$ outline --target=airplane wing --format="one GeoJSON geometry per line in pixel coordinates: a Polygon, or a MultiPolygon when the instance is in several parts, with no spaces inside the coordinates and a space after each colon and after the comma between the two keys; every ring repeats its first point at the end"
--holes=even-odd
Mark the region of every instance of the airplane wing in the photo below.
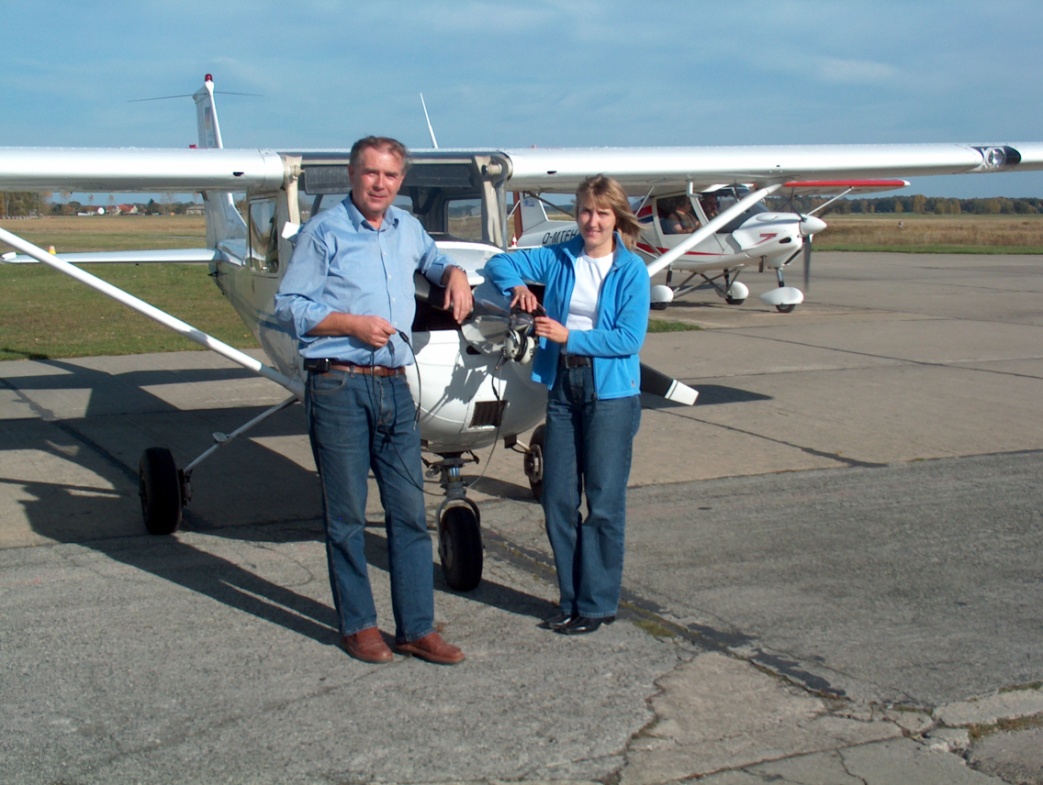
{"type": "MultiPolygon", "coordinates": [[[[691,184],[696,190],[721,183],[794,184],[803,181],[904,177],[1037,170],[1043,169],[1043,142],[1004,144],[928,144],[592,148],[555,148],[505,149],[500,152],[509,159],[508,189],[537,192],[573,192],[587,175],[601,173],[617,178],[634,197],[671,191],[691,184]]],[[[300,152],[284,153],[264,149],[70,148],[0,147],[0,190],[97,192],[112,191],[234,191],[277,189],[297,174],[287,158],[300,152]]],[[[453,151],[415,150],[415,154],[443,155],[453,151]]]]}
{"type": "Polygon", "coordinates": [[[286,175],[284,160],[277,152],[257,149],[133,148],[71,148],[9,147],[0,149],[0,191],[145,192],[245,191],[249,189],[276,189],[282,186],[286,175]]]}
{"type": "Polygon", "coordinates": [[[789,185],[806,180],[885,178],[953,174],[964,174],[1043,169],[1043,141],[1012,144],[911,144],[622,148],[559,148],[511,149],[503,151],[511,161],[510,190],[540,192],[572,192],[589,174],[602,173],[619,180],[631,195],[659,194],[692,184],[696,190],[724,182],[789,185]]]}

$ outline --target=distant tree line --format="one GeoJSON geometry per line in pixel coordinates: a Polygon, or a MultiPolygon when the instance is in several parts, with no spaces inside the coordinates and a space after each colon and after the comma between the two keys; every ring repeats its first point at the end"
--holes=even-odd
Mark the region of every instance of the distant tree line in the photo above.
{"type": "MultiPolygon", "coordinates": [[[[1043,198],[1017,198],[997,197],[964,199],[918,195],[897,195],[871,198],[845,198],[832,203],[827,211],[834,214],[928,214],[951,215],[961,214],[984,215],[1027,215],[1043,213],[1043,198]]],[[[50,201],[52,194],[33,192],[0,192],[0,217],[26,217],[45,214],[62,215],[74,215],[97,205],[92,202],[85,204],[76,200],[50,201]]],[[[799,196],[772,197],[767,200],[769,208],[780,211],[808,212],[826,201],[823,197],[799,196]]],[[[157,215],[164,214],[184,214],[192,203],[167,197],[158,201],[153,198],[137,204],[139,214],[157,215]]],[[[105,206],[107,210],[115,205],[111,202],[105,206]]]]}
{"type": "MultiPolygon", "coordinates": [[[[80,201],[67,198],[52,201],[53,194],[37,192],[0,192],[0,217],[29,217],[47,214],[54,215],[73,215],[102,206],[110,213],[116,205],[111,195],[105,203],[90,201],[85,203],[80,201]]],[[[184,214],[194,202],[188,201],[176,200],[170,195],[159,199],[151,198],[146,202],[132,202],[139,214],[157,215],[166,214],[184,214]]]]}
{"type": "MultiPolygon", "coordinates": [[[[954,215],[959,214],[988,215],[1015,214],[1026,215],[1043,213],[1043,198],[1016,198],[998,197],[965,199],[942,197],[929,197],[922,195],[898,195],[872,198],[855,197],[838,200],[827,208],[830,214],[923,214],[954,215]]],[[[826,199],[819,197],[796,196],[792,200],[788,197],[773,197],[772,207],[780,211],[807,212],[824,203],[826,199]]]]}
{"type": "MultiPolygon", "coordinates": [[[[147,215],[184,215],[193,202],[177,201],[166,201],[158,202],[153,198],[146,202],[134,202],[130,203],[138,208],[138,214],[147,215]]],[[[66,202],[55,202],[50,205],[50,214],[55,215],[76,215],[89,209],[98,207],[93,203],[85,204],[76,200],[71,200],[66,202]]],[[[110,213],[115,204],[111,203],[103,206],[110,213]]]]}
{"type": "Polygon", "coordinates": [[[23,217],[41,214],[45,208],[45,194],[34,192],[0,192],[0,216],[7,217],[23,217]]]}

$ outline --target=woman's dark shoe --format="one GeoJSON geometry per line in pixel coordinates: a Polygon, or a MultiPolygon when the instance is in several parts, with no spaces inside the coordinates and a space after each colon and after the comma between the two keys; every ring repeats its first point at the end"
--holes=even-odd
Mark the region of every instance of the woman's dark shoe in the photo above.
{"type": "Polygon", "coordinates": [[[555,629],[556,632],[567,635],[575,635],[592,633],[599,629],[602,624],[609,625],[615,621],[615,616],[595,618],[580,616],[575,616],[569,621],[555,629]]]}
{"type": "Polygon", "coordinates": [[[560,612],[555,615],[542,621],[539,626],[544,629],[555,631],[560,631],[560,629],[572,621],[576,617],[572,614],[564,612],[560,612]]]}

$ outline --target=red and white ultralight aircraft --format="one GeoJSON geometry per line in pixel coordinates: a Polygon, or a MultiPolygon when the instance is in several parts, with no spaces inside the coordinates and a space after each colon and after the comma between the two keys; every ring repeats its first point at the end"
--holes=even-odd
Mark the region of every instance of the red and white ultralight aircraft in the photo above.
{"type": "MultiPolygon", "coordinates": [[[[810,276],[812,236],[826,229],[826,223],[816,215],[842,196],[907,187],[909,181],[898,179],[866,179],[798,181],[784,183],[782,190],[833,197],[809,213],[776,212],[759,202],[713,231],[701,231],[718,215],[751,193],[749,184],[711,184],[695,192],[697,181],[689,178],[686,191],[650,193],[632,205],[643,227],[637,250],[657,270],[663,266],[656,261],[684,242],[687,250],[666,266],[665,282],[651,286],[652,309],[663,310],[676,298],[709,286],[730,305],[744,303],[750,291],[738,276],[748,266],[774,270],[778,286],[760,295],[759,300],[783,313],[790,312],[805,299],[802,290],[785,284],[784,269],[801,256],[806,290],[810,276]],[[674,284],[674,271],[682,272],[683,280],[674,284]],[[689,236],[698,232],[699,239],[692,241],[689,236]]],[[[519,199],[517,193],[513,209],[515,239],[511,245],[522,248],[557,243],[578,233],[574,219],[550,217],[545,206],[567,213],[539,195],[528,194],[519,199]]]]}
{"type": "MultiPolygon", "coordinates": [[[[438,512],[439,552],[448,584],[464,591],[478,585],[483,567],[478,508],[467,496],[461,472],[473,451],[501,440],[524,453],[525,471],[536,493],[542,480],[542,426],[545,392],[528,379],[533,342],[525,316],[509,313],[506,299],[484,280],[484,261],[509,246],[508,192],[571,194],[589,174],[603,173],[620,180],[630,195],[655,205],[659,199],[683,193],[693,197],[713,183],[748,183],[749,190],[732,189],[733,202],[711,217],[703,208],[702,225],[663,252],[668,243],[650,244],[650,278],[757,207],[770,195],[799,183],[1043,169],[1043,142],[1026,143],[723,147],[416,150],[398,200],[420,220],[446,254],[467,271],[475,290],[476,311],[462,328],[431,304],[441,302],[420,285],[412,345],[416,358],[410,374],[424,447],[439,458],[430,464],[440,476],[446,497],[438,512]],[[527,446],[517,438],[535,427],[527,446]]],[[[146,448],[139,467],[142,509],[149,532],[170,534],[178,528],[194,469],[220,446],[303,396],[303,375],[294,337],[273,316],[273,297],[291,254],[293,237],[304,220],[345,197],[349,149],[314,151],[223,148],[210,75],[196,94],[199,146],[191,148],[0,148],[0,190],[56,192],[201,192],[207,217],[207,246],[197,249],[53,255],[0,227],[0,241],[16,249],[2,260],[43,262],[288,389],[287,400],[223,438],[189,463],[179,466],[166,448],[146,448]],[[91,262],[173,262],[206,264],[214,280],[259,341],[272,366],[239,351],[86,272],[79,265],[91,262]],[[234,193],[245,193],[245,215],[235,208],[234,193]]],[[[643,368],[642,389],[684,405],[696,401],[694,389],[653,369],[643,368]]],[[[805,222],[809,235],[816,224],[805,222]]]]}

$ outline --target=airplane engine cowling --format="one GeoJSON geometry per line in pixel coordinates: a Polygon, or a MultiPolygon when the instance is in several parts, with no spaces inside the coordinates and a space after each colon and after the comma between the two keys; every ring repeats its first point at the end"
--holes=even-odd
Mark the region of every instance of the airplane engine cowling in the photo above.
{"type": "Polygon", "coordinates": [[[407,376],[413,397],[418,406],[421,433],[428,449],[435,453],[444,454],[484,448],[503,438],[525,432],[543,419],[546,403],[546,388],[529,380],[531,367],[514,362],[503,362],[497,372],[498,354],[478,352],[468,346],[457,329],[414,332],[413,341],[417,364],[408,367],[407,376]],[[417,367],[422,367],[423,381],[418,378],[417,367]]]}

